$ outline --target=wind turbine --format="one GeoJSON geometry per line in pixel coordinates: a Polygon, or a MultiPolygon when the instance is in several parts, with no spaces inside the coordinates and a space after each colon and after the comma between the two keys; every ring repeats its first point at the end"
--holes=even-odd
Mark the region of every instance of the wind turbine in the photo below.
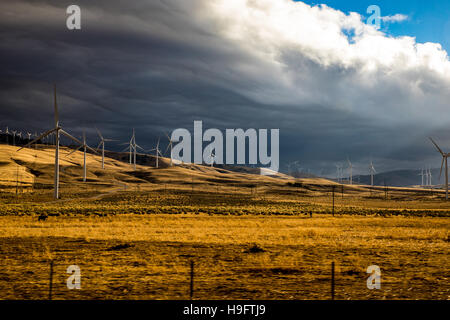
{"type": "Polygon", "coordinates": [[[349,159],[347,159],[349,166],[349,177],[350,185],[354,184],[353,183],[352,167],[352,164],[349,159]]]}
{"type": "Polygon", "coordinates": [[[170,147],[170,166],[174,165],[173,164],[173,162],[172,158],[173,160],[172,153],[173,144],[174,140],[173,142],[170,137],[169,137],[167,133],[165,133],[166,136],[169,142],[169,144],[165,152],[166,154],[168,150],[170,147]]]}
{"type": "Polygon", "coordinates": [[[9,129],[10,128],[6,127],[6,132],[5,130],[7,144],[9,145],[9,133],[10,135],[9,129]]]}
{"type": "Polygon", "coordinates": [[[376,171],[373,165],[373,163],[371,160],[369,168],[371,177],[371,186],[375,185],[374,184],[374,173],[376,173],[376,171]]]}
{"type": "Polygon", "coordinates": [[[337,175],[337,180],[339,184],[341,181],[341,167],[337,164],[336,163],[337,175]]]}
{"type": "Polygon", "coordinates": [[[135,129],[133,129],[133,132],[132,137],[129,143],[125,143],[130,145],[124,150],[129,150],[130,159],[129,163],[132,164],[132,155],[134,160],[134,162],[133,160],[134,166],[134,170],[136,170],[136,160],[137,148],[141,149],[141,150],[145,151],[143,148],[136,144],[135,129]]]}
{"type": "Polygon", "coordinates": [[[430,136],[430,138],[431,142],[433,143],[442,156],[441,168],[440,169],[440,174],[439,179],[441,176],[442,172],[442,168],[444,164],[444,160],[445,162],[445,176],[446,194],[446,200],[448,200],[448,161],[447,159],[450,154],[448,153],[444,153],[440,148],[434,141],[430,136]]]}
{"type": "Polygon", "coordinates": [[[133,142],[135,135],[134,130],[133,128],[133,133],[131,138],[129,142],[121,144],[122,145],[129,145],[121,152],[124,152],[128,150],[129,154],[129,162],[130,166],[132,164],[133,146],[133,142]]]}
{"type": "Polygon", "coordinates": [[[215,157],[215,153],[213,152],[212,151],[210,155],[211,159],[211,167],[215,166],[214,165],[215,157]]]}
{"type": "Polygon", "coordinates": [[[424,175],[424,170],[422,167],[421,173],[417,174],[420,176],[421,176],[422,181],[421,186],[424,186],[424,177],[425,173],[424,175]]]}
{"type": "Polygon", "coordinates": [[[288,163],[288,174],[291,176],[298,176],[297,173],[299,173],[299,169],[302,169],[298,167],[301,165],[300,164],[298,160],[290,163],[288,163]],[[294,167],[294,170],[291,169],[294,167]]]}
{"type": "Polygon", "coordinates": [[[54,189],[54,198],[59,200],[59,146],[60,134],[62,134],[74,141],[81,144],[79,140],[75,138],[62,129],[59,124],[59,119],[57,103],[56,92],[56,84],[54,87],[54,106],[55,126],[54,128],[44,133],[35,139],[19,149],[17,150],[19,151],[25,148],[30,146],[41,139],[50,135],[51,134],[55,133],[56,135],[55,161],[54,189]]]}
{"type": "Polygon", "coordinates": [[[104,158],[105,146],[105,142],[111,142],[116,140],[108,139],[104,139],[104,138],[98,129],[96,127],[96,130],[101,140],[97,148],[97,151],[100,147],[101,145],[102,149],[102,169],[104,169],[104,158]]]}
{"type": "Polygon", "coordinates": [[[32,134],[28,132],[27,135],[28,136],[28,140],[31,140],[31,136],[32,134]]]}
{"type": "Polygon", "coordinates": [[[432,177],[431,168],[428,169],[429,181],[429,186],[432,186],[432,177]]]}
{"type": "Polygon", "coordinates": [[[87,150],[88,149],[97,154],[97,153],[93,148],[89,147],[86,143],[86,136],[84,132],[83,133],[83,141],[78,148],[69,153],[67,156],[69,156],[75,152],[83,148],[84,153],[83,178],[83,182],[86,182],[87,178],[87,162],[86,158],[87,150]]]}
{"type": "Polygon", "coordinates": [[[159,156],[163,157],[162,153],[161,153],[159,148],[160,138],[158,138],[158,140],[156,148],[155,148],[149,151],[155,151],[156,159],[156,168],[159,168],[159,156]]]}
{"type": "Polygon", "coordinates": [[[17,131],[15,130],[12,131],[13,137],[13,146],[15,146],[15,139],[17,131]]]}

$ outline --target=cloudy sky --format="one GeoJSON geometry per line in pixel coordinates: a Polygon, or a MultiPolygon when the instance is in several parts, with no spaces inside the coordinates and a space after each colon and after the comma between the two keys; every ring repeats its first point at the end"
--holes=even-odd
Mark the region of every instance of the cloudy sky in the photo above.
{"type": "Polygon", "coordinates": [[[369,158],[373,159],[378,171],[440,165],[440,158],[427,139],[431,135],[450,151],[450,62],[446,50],[450,50],[450,5],[439,1],[378,1],[382,18],[380,30],[367,23],[369,1],[326,1],[321,2],[281,0],[154,0],[139,1],[84,0],[18,0],[0,2],[0,126],[39,132],[52,126],[52,84],[56,83],[58,87],[61,122],[65,129],[77,135],[86,130],[91,144],[96,145],[95,127],[100,128],[106,137],[128,141],[133,126],[137,131],[137,142],[147,149],[153,148],[158,137],[177,128],[193,129],[193,120],[203,120],[204,128],[280,128],[280,169],[285,171],[287,162],[298,160],[302,167],[316,173],[335,174],[335,164],[351,158],[357,173],[367,174],[369,158]],[[66,9],[72,3],[81,7],[81,30],[68,30],[66,9]]]}

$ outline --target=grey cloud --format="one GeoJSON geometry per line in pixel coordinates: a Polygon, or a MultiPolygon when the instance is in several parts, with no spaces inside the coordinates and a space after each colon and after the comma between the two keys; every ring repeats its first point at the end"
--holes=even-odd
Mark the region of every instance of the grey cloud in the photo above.
{"type": "MultiPolygon", "coordinates": [[[[0,60],[3,64],[0,74],[0,125],[42,131],[52,123],[52,84],[57,82],[62,121],[66,128],[79,134],[86,129],[92,142],[95,138],[95,125],[108,136],[126,141],[133,127],[137,128],[139,144],[150,149],[162,133],[180,127],[192,128],[193,120],[203,120],[206,127],[229,128],[280,128],[281,165],[298,158],[305,166],[317,171],[334,172],[334,163],[350,157],[362,170],[366,170],[366,161],[371,156],[384,162],[386,169],[398,166],[416,166],[424,160],[421,138],[435,130],[430,123],[421,125],[416,114],[411,116],[405,102],[410,102],[409,91],[402,87],[403,74],[395,78],[377,75],[372,88],[365,88],[358,73],[358,66],[347,67],[336,65],[324,67],[296,48],[284,48],[277,57],[282,73],[276,73],[279,67],[263,60],[235,42],[221,36],[221,27],[224,22],[209,16],[203,1],[78,1],[83,14],[82,31],[68,31],[65,27],[65,8],[72,2],[66,1],[21,1],[0,4],[0,60]]],[[[419,71],[405,76],[417,79],[417,87],[428,94],[425,100],[413,102],[426,107],[431,100],[437,104],[436,108],[443,108],[442,91],[448,92],[439,79],[419,71]]],[[[446,118],[436,122],[443,126],[446,118]]],[[[422,117],[430,121],[430,116],[426,114],[422,117]]]]}

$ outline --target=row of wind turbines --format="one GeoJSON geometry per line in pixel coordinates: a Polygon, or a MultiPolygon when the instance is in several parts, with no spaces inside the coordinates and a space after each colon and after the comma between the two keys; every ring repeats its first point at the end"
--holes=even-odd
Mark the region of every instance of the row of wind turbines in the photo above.
{"type": "MultiPolygon", "coordinates": [[[[344,180],[344,168],[342,165],[336,164],[337,174],[337,178],[336,178],[339,183],[342,183],[344,180]]],[[[350,185],[353,185],[353,166],[352,162],[348,159],[347,158],[348,168],[347,166],[348,172],[348,181],[350,185]]],[[[376,171],[374,167],[373,162],[371,159],[369,166],[369,171],[371,178],[371,186],[374,186],[374,175],[376,171]]]]}
{"type": "MultiPolygon", "coordinates": [[[[448,201],[449,188],[448,181],[448,158],[450,155],[450,153],[445,153],[431,137],[429,139],[436,148],[441,155],[442,159],[440,170],[439,181],[442,175],[442,170],[445,163],[445,197],[448,201]]],[[[422,173],[418,174],[422,176],[422,186],[426,185],[427,186],[432,186],[432,176],[431,169],[422,169],[422,173]],[[424,184],[424,177],[426,181],[425,180],[426,184],[424,184]]],[[[348,158],[349,181],[351,185],[353,182],[352,172],[353,166],[349,159],[348,158]]],[[[369,168],[371,177],[371,187],[374,183],[373,180],[374,174],[376,171],[373,165],[373,163],[371,160],[369,168]]],[[[343,178],[343,168],[337,165],[338,181],[341,182],[343,178]]]]}
{"type": "MultiPolygon", "coordinates": [[[[79,145],[77,149],[73,150],[69,155],[81,149],[84,151],[84,160],[83,181],[86,182],[87,174],[86,154],[88,149],[98,155],[97,151],[101,146],[102,154],[102,170],[105,166],[104,155],[105,157],[105,143],[113,140],[104,138],[97,128],[97,132],[100,138],[100,142],[96,150],[88,146],[86,142],[86,136],[83,132],[83,137],[81,141],[65,131],[60,125],[59,120],[58,108],[56,90],[56,84],[54,87],[54,127],[38,136],[33,140],[20,148],[18,151],[31,146],[49,137],[53,136],[55,141],[55,164],[54,187],[54,198],[59,200],[59,183],[60,139],[61,135],[65,136],[79,145]]],[[[136,171],[136,161],[137,149],[146,151],[136,143],[136,139],[135,130],[133,129],[132,137],[129,142],[125,143],[127,147],[124,151],[129,151],[129,163],[134,165],[136,171]]],[[[440,177],[445,161],[445,174],[446,200],[448,200],[448,159],[450,153],[444,153],[434,140],[430,138],[431,141],[442,156],[442,160],[440,172],[440,177]]],[[[155,152],[156,160],[156,167],[159,167],[159,157],[163,156],[159,147],[160,141],[159,139],[155,149],[149,150],[155,152]]],[[[353,166],[350,160],[347,158],[349,174],[349,183],[353,185],[353,166]]],[[[369,166],[371,178],[371,186],[373,186],[375,169],[372,160],[369,166]]],[[[338,177],[338,181],[342,181],[343,177],[343,168],[337,165],[338,177]]],[[[431,185],[431,169],[426,172],[427,182],[431,185]]],[[[172,150],[173,142],[166,133],[169,143],[166,152],[170,148],[172,154],[172,150]]],[[[15,144],[16,133],[21,138],[22,133],[15,131],[10,132],[13,134],[13,143],[15,144]]],[[[8,128],[6,128],[6,135],[8,140],[10,133],[8,128]]],[[[32,133],[27,133],[29,140],[31,140],[32,133]]],[[[211,154],[213,160],[211,166],[214,162],[215,155],[211,154]]],[[[172,167],[172,155],[169,162],[172,167]]],[[[422,185],[424,175],[422,170],[422,185]]],[[[3,133],[0,129],[2,135],[3,133]]]]}
{"type": "MultiPolygon", "coordinates": [[[[60,125],[59,118],[56,89],[56,84],[54,87],[54,127],[38,136],[34,139],[17,150],[18,152],[25,148],[27,148],[53,136],[55,141],[54,192],[54,198],[59,200],[60,164],[60,146],[61,134],[74,142],[80,146],[68,154],[68,156],[82,149],[84,154],[83,177],[83,182],[86,182],[87,178],[87,166],[86,155],[88,150],[98,155],[98,151],[101,147],[102,165],[103,170],[105,167],[105,146],[106,142],[117,141],[110,139],[105,139],[99,130],[96,129],[100,138],[100,142],[96,150],[87,145],[85,132],[83,134],[82,141],[81,141],[64,130],[60,125]]],[[[136,143],[136,138],[135,131],[133,128],[132,136],[129,142],[125,143],[127,147],[124,151],[129,151],[129,163],[134,164],[134,168],[136,171],[136,163],[137,149],[146,151],[136,143]]],[[[159,138],[156,148],[148,151],[155,151],[156,159],[156,167],[159,167],[159,157],[163,156],[159,148],[159,138]]],[[[169,144],[166,150],[170,149],[172,151],[173,142],[167,134],[166,135],[169,140],[169,144]]],[[[170,166],[172,166],[172,155],[170,161],[170,166]]],[[[9,135],[9,129],[7,128],[7,135],[9,135]]],[[[28,139],[31,140],[31,133],[28,139]]]]}
{"type": "Polygon", "coordinates": [[[422,168],[420,173],[417,175],[421,176],[422,181],[421,182],[421,186],[432,186],[432,175],[431,168],[422,169],[424,168],[422,168]]]}

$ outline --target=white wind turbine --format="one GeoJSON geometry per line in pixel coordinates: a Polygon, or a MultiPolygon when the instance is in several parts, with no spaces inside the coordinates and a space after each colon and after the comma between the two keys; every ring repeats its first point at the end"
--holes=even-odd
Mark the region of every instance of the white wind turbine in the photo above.
{"type": "Polygon", "coordinates": [[[429,186],[432,186],[432,177],[431,168],[428,169],[429,182],[429,186]]]}
{"type": "Polygon", "coordinates": [[[134,169],[136,172],[136,160],[137,150],[138,148],[145,152],[145,150],[136,143],[136,138],[135,131],[133,128],[133,141],[134,157],[134,169]]]}
{"type": "Polygon", "coordinates": [[[54,108],[55,124],[55,128],[52,129],[44,133],[35,139],[19,149],[18,151],[22,150],[22,149],[32,145],[36,142],[43,138],[48,136],[51,134],[55,133],[56,135],[55,161],[55,165],[54,188],[54,198],[59,200],[59,146],[60,134],[62,134],[74,141],[81,144],[79,140],[75,138],[62,129],[59,124],[59,119],[57,103],[56,92],[56,84],[54,90],[54,108]]]}
{"type": "Polygon", "coordinates": [[[349,168],[349,180],[351,186],[353,183],[353,179],[352,168],[353,170],[352,164],[348,158],[347,160],[349,165],[348,170],[349,168]]]}
{"type": "Polygon", "coordinates": [[[444,153],[440,148],[434,141],[430,136],[430,138],[431,142],[433,143],[442,156],[442,160],[441,164],[440,175],[439,177],[441,177],[442,172],[442,168],[444,164],[444,160],[445,162],[445,176],[446,194],[446,200],[448,200],[448,161],[447,159],[450,154],[448,153],[444,153]]]}
{"type": "Polygon", "coordinates": [[[86,182],[87,178],[87,158],[86,160],[87,149],[88,149],[97,154],[97,153],[93,148],[89,147],[86,143],[86,136],[84,132],[83,133],[83,141],[78,148],[69,153],[67,156],[69,156],[75,152],[83,148],[84,154],[83,176],[83,182],[86,182]]]}
{"type": "Polygon", "coordinates": [[[299,172],[299,168],[300,164],[298,160],[290,163],[288,163],[288,175],[292,176],[299,172]],[[293,166],[295,171],[292,170],[293,166]]]}
{"type": "Polygon", "coordinates": [[[15,146],[15,139],[17,132],[18,131],[14,130],[12,131],[13,137],[13,146],[15,146]]]}
{"type": "Polygon", "coordinates": [[[166,154],[170,147],[170,166],[174,165],[173,164],[173,158],[172,154],[173,142],[167,133],[165,133],[166,136],[169,142],[169,144],[165,152],[166,154]]]}
{"type": "Polygon", "coordinates": [[[421,185],[422,186],[424,186],[424,179],[425,173],[424,175],[424,170],[422,167],[421,173],[417,174],[420,176],[421,176],[421,182],[422,180],[421,185]]]}
{"type": "Polygon", "coordinates": [[[132,136],[129,143],[124,143],[129,146],[123,151],[129,150],[129,157],[130,155],[129,162],[131,165],[133,161],[134,166],[134,170],[136,170],[136,158],[137,150],[138,148],[145,152],[145,150],[136,143],[136,139],[135,130],[134,128],[133,131],[132,136]],[[133,156],[133,160],[132,162],[132,158],[133,156]]]}
{"type": "Polygon", "coordinates": [[[129,155],[129,162],[130,166],[132,163],[132,159],[133,145],[133,138],[128,142],[120,145],[128,145],[122,152],[128,151],[129,155]]]}
{"type": "Polygon", "coordinates": [[[9,144],[9,133],[10,135],[9,129],[10,128],[6,127],[6,132],[5,130],[6,137],[7,141],[6,139],[8,146],[9,144]]]}
{"type": "Polygon", "coordinates": [[[156,161],[156,168],[159,168],[159,156],[163,157],[163,156],[159,148],[160,138],[158,138],[158,140],[156,148],[149,150],[151,151],[155,151],[156,161]]]}
{"type": "Polygon", "coordinates": [[[338,164],[334,165],[336,166],[337,172],[337,182],[340,183],[341,181],[341,168],[338,164]]]}
{"type": "Polygon", "coordinates": [[[215,158],[216,157],[214,152],[211,152],[210,156],[211,160],[211,167],[213,167],[214,166],[215,158]]]}
{"type": "Polygon", "coordinates": [[[371,160],[369,168],[371,177],[371,186],[375,185],[374,184],[374,173],[376,173],[376,171],[374,167],[373,163],[371,160]]]}
{"type": "Polygon", "coordinates": [[[104,138],[98,129],[96,127],[96,130],[101,140],[97,148],[97,151],[101,146],[102,148],[102,169],[104,169],[104,162],[105,146],[105,142],[111,142],[116,140],[108,139],[104,139],[104,138]]]}
{"type": "Polygon", "coordinates": [[[123,152],[128,151],[129,153],[129,162],[130,166],[132,164],[133,152],[134,145],[135,133],[134,128],[133,131],[132,136],[129,142],[121,144],[122,145],[128,145],[123,151],[123,152]]]}

